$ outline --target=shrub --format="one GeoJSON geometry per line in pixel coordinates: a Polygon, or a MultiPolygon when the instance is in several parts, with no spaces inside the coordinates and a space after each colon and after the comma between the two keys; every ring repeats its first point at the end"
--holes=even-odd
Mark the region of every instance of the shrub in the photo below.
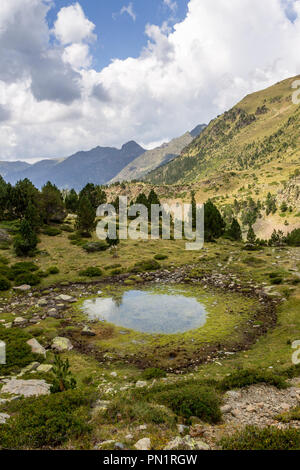
{"type": "Polygon", "coordinates": [[[144,379],[149,380],[156,378],[161,378],[166,377],[166,373],[164,370],[157,368],[148,368],[143,371],[142,376],[144,379]]]}
{"type": "Polygon", "coordinates": [[[233,436],[223,438],[220,443],[223,450],[300,450],[300,430],[292,429],[281,430],[270,427],[263,429],[257,428],[253,426],[247,426],[243,431],[235,433],[233,436]]]}
{"type": "Polygon", "coordinates": [[[300,228],[294,230],[287,236],[286,241],[289,246],[294,246],[299,247],[300,245],[300,228]]]}
{"type": "Polygon", "coordinates": [[[226,391],[235,388],[241,388],[255,384],[262,383],[274,386],[280,389],[283,389],[287,387],[287,384],[283,378],[270,372],[266,372],[253,370],[241,370],[226,377],[220,382],[219,387],[222,391],[226,391]]]}
{"type": "Polygon", "coordinates": [[[29,398],[13,402],[8,406],[8,411],[16,413],[8,420],[6,424],[0,427],[0,440],[2,449],[32,449],[53,447],[57,447],[72,438],[78,438],[90,432],[88,409],[91,405],[94,398],[94,394],[88,390],[68,390],[66,392],[34,398],[29,398]]]}
{"type": "Polygon", "coordinates": [[[38,241],[36,234],[33,229],[29,222],[25,218],[20,225],[20,232],[14,239],[14,248],[17,256],[32,256],[37,245],[38,241]]]}
{"type": "Polygon", "coordinates": [[[90,242],[83,245],[83,249],[89,253],[106,251],[108,248],[108,246],[106,242],[104,241],[101,241],[97,242],[90,242]]]}
{"type": "Polygon", "coordinates": [[[53,266],[49,268],[48,268],[47,272],[52,275],[59,274],[59,272],[60,272],[58,267],[54,266],[53,266]]]}
{"type": "Polygon", "coordinates": [[[138,262],[135,264],[131,271],[134,272],[153,271],[160,269],[161,266],[160,265],[156,260],[148,259],[150,260],[146,260],[138,262]]]}
{"type": "Polygon", "coordinates": [[[61,230],[55,227],[48,227],[43,230],[43,234],[47,235],[48,236],[54,237],[59,235],[63,232],[61,230]]]}
{"type": "Polygon", "coordinates": [[[64,391],[76,388],[76,381],[72,374],[70,370],[70,364],[67,358],[64,362],[59,355],[56,355],[54,361],[54,365],[52,371],[54,375],[54,380],[52,381],[51,392],[52,393],[64,392],[64,391]]]}
{"type": "Polygon", "coordinates": [[[85,270],[80,271],[80,276],[93,277],[98,277],[102,275],[102,272],[100,268],[96,267],[90,267],[85,270]]]}
{"type": "Polygon", "coordinates": [[[12,280],[17,276],[21,274],[28,273],[32,273],[39,270],[38,266],[31,262],[20,262],[13,264],[10,268],[10,273],[11,277],[10,279],[12,280]]]}
{"type": "Polygon", "coordinates": [[[11,285],[10,281],[5,277],[1,275],[0,276],[0,291],[5,291],[10,289],[11,285]]]}
{"type": "Polygon", "coordinates": [[[6,265],[9,264],[9,260],[7,258],[0,255],[0,264],[6,265]]]}
{"type": "Polygon", "coordinates": [[[21,274],[20,274],[15,277],[14,281],[16,285],[21,285],[26,284],[31,286],[35,286],[39,284],[40,282],[40,277],[38,274],[30,273],[31,272],[27,273],[25,272],[21,274]]]}
{"type": "Polygon", "coordinates": [[[60,228],[61,230],[65,232],[72,233],[74,232],[74,229],[69,225],[63,224],[65,225],[61,225],[60,228]]]}
{"type": "Polygon", "coordinates": [[[160,254],[156,254],[154,257],[154,259],[160,261],[168,259],[168,256],[166,255],[160,254]]]}
{"type": "Polygon", "coordinates": [[[188,419],[194,416],[206,422],[212,423],[216,423],[221,420],[220,401],[214,390],[210,388],[203,387],[196,384],[182,384],[175,387],[165,387],[165,389],[152,395],[155,402],[162,403],[170,408],[178,415],[188,419]]]}
{"type": "Polygon", "coordinates": [[[15,328],[7,329],[1,326],[0,327],[0,339],[6,343],[6,365],[0,365],[0,375],[6,375],[16,371],[26,366],[32,362],[36,361],[43,362],[43,357],[39,355],[32,352],[30,346],[25,343],[32,337],[28,333],[23,330],[15,328]]]}
{"type": "Polygon", "coordinates": [[[112,275],[117,275],[122,274],[123,270],[120,268],[115,268],[117,269],[112,269],[110,273],[112,275]]]}
{"type": "Polygon", "coordinates": [[[174,414],[167,408],[156,404],[148,403],[144,401],[138,401],[125,397],[117,397],[109,406],[105,413],[105,422],[109,421],[114,423],[119,421],[121,415],[124,420],[131,422],[149,423],[160,424],[165,424],[172,425],[176,422],[174,414]]]}
{"type": "Polygon", "coordinates": [[[289,423],[291,421],[300,421],[300,408],[299,406],[291,410],[290,411],[277,416],[276,419],[280,421],[285,423],[289,423]]]}
{"type": "Polygon", "coordinates": [[[282,284],[283,280],[281,277],[275,277],[271,279],[270,278],[270,283],[273,285],[278,285],[282,284]]]}

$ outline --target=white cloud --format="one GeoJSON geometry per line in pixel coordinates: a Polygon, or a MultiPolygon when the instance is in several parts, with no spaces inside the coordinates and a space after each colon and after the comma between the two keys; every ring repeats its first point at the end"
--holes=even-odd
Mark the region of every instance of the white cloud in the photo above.
{"type": "Polygon", "coordinates": [[[175,12],[178,6],[176,1],[170,0],[163,0],[163,3],[173,11],[171,12],[175,12]]]}
{"type": "Polygon", "coordinates": [[[64,51],[62,56],[63,60],[73,66],[77,70],[81,68],[88,68],[92,62],[92,58],[89,54],[89,46],[86,44],[79,43],[75,43],[66,47],[64,51]]]}
{"type": "Polygon", "coordinates": [[[92,68],[88,43],[94,36],[94,25],[85,16],[79,4],[60,11],[54,30],[61,44],[52,44],[46,18],[50,3],[42,0],[0,0],[0,159],[23,159],[66,156],[80,149],[88,149],[98,145],[120,145],[132,138],[147,145],[180,135],[197,124],[208,121],[233,105],[245,95],[300,72],[300,58],[297,46],[300,39],[300,0],[229,0],[189,0],[187,17],[171,30],[165,25],[160,26],[148,25],[145,31],[150,41],[139,57],[113,61],[109,66],[98,72],[92,68]],[[64,10],[79,12],[80,21],[70,19],[64,10]],[[286,15],[286,7],[293,12],[293,23],[286,15]]]}
{"type": "Polygon", "coordinates": [[[84,40],[89,41],[96,39],[96,37],[94,33],[95,25],[90,21],[86,18],[82,8],[79,3],[75,3],[75,4],[68,7],[64,7],[59,11],[57,19],[54,25],[53,31],[58,40],[64,45],[74,43],[79,43],[84,40]]]}
{"type": "Polygon", "coordinates": [[[120,11],[120,13],[121,15],[125,13],[126,13],[131,17],[133,21],[136,21],[136,15],[133,8],[133,4],[131,1],[128,6],[123,6],[120,11]]]}

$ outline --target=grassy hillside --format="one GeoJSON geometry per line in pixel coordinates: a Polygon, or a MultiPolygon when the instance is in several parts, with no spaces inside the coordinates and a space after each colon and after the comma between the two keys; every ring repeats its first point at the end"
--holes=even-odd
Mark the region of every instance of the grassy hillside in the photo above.
{"type": "Polygon", "coordinates": [[[233,108],[212,121],[209,125],[182,153],[178,158],[149,174],[146,179],[156,184],[166,184],[198,182],[211,176],[218,177],[227,173],[228,178],[239,175],[241,182],[245,175],[249,180],[249,170],[256,172],[258,177],[267,177],[267,172],[272,172],[272,178],[280,180],[288,173],[292,172],[299,166],[300,144],[299,136],[300,108],[292,103],[292,83],[298,76],[283,81],[265,90],[247,96],[233,108]]]}

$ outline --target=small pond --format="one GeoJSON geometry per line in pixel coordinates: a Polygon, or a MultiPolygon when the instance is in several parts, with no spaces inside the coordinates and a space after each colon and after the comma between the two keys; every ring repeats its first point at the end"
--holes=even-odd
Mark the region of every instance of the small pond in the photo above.
{"type": "Polygon", "coordinates": [[[205,324],[207,312],[204,305],[191,295],[185,296],[181,289],[169,288],[160,292],[156,289],[142,290],[130,290],[123,292],[118,295],[104,296],[87,300],[83,302],[82,310],[88,314],[89,319],[94,320],[106,321],[115,325],[141,332],[153,334],[171,334],[180,333],[199,328],[205,324]]]}

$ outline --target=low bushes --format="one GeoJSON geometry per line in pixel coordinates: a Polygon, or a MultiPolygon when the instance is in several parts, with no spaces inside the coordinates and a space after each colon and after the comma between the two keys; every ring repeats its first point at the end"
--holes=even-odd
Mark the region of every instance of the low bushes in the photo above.
{"type": "Polygon", "coordinates": [[[25,342],[32,338],[31,336],[23,330],[16,328],[7,329],[1,326],[0,327],[0,339],[6,343],[6,365],[0,365],[0,375],[6,375],[19,370],[20,369],[35,361],[43,362],[43,357],[37,354],[31,352],[31,347],[25,342]]]}
{"type": "Polygon", "coordinates": [[[166,377],[166,373],[164,370],[157,368],[148,368],[143,371],[142,376],[145,380],[150,380],[156,378],[161,378],[166,377]]]}
{"type": "Polygon", "coordinates": [[[88,411],[94,399],[94,394],[88,390],[69,390],[64,392],[36,398],[29,398],[12,402],[7,408],[8,413],[15,413],[7,422],[5,425],[0,426],[0,441],[2,449],[28,449],[56,447],[62,444],[72,438],[78,438],[90,432],[89,417],[88,411]]]}
{"type": "Polygon", "coordinates": [[[5,291],[10,289],[11,285],[10,281],[7,278],[0,274],[0,291],[5,291]]]}
{"type": "Polygon", "coordinates": [[[27,284],[25,285],[35,286],[39,284],[41,280],[40,276],[38,274],[32,273],[25,273],[27,272],[20,274],[15,277],[14,281],[16,285],[22,285],[27,284]]]}
{"type": "Polygon", "coordinates": [[[156,254],[154,257],[154,259],[160,261],[168,259],[168,256],[166,255],[160,254],[156,254]]]}
{"type": "Polygon", "coordinates": [[[60,274],[58,273],[60,272],[58,267],[54,266],[53,266],[49,268],[48,267],[47,273],[50,275],[60,274]]]}
{"type": "Polygon", "coordinates": [[[105,251],[109,248],[107,243],[104,241],[100,241],[98,242],[92,242],[86,243],[82,246],[85,251],[89,253],[100,252],[105,251]]]}
{"type": "Polygon", "coordinates": [[[266,372],[253,370],[241,370],[226,377],[218,384],[218,388],[223,391],[230,390],[236,388],[241,388],[255,384],[262,383],[274,386],[280,389],[287,388],[287,384],[285,380],[280,376],[274,374],[270,372],[266,372]]]}
{"type": "Polygon", "coordinates": [[[79,272],[80,276],[93,277],[100,277],[102,274],[102,272],[100,268],[96,267],[90,267],[88,268],[79,272]]]}
{"type": "Polygon", "coordinates": [[[169,409],[164,406],[148,403],[145,401],[135,401],[125,397],[120,397],[113,400],[106,411],[104,415],[105,422],[109,421],[114,423],[120,421],[120,414],[123,420],[130,422],[135,422],[173,425],[176,421],[176,417],[169,409]]]}
{"type": "Polygon", "coordinates": [[[137,262],[131,270],[131,271],[135,273],[139,272],[150,271],[154,271],[160,269],[161,266],[160,265],[157,261],[153,259],[148,259],[150,260],[146,260],[138,262],[137,262]]]}
{"type": "Polygon", "coordinates": [[[63,232],[61,230],[56,227],[54,227],[48,226],[50,227],[46,227],[42,232],[44,234],[48,236],[54,237],[59,235],[63,232]]]}
{"type": "Polygon", "coordinates": [[[248,426],[243,431],[235,433],[234,435],[225,438],[221,440],[220,444],[223,450],[300,450],[300,430],[292,429],[280,430],[273,427],[269,427],[264,429],[257,428],[252,426],[248,426]]]}

